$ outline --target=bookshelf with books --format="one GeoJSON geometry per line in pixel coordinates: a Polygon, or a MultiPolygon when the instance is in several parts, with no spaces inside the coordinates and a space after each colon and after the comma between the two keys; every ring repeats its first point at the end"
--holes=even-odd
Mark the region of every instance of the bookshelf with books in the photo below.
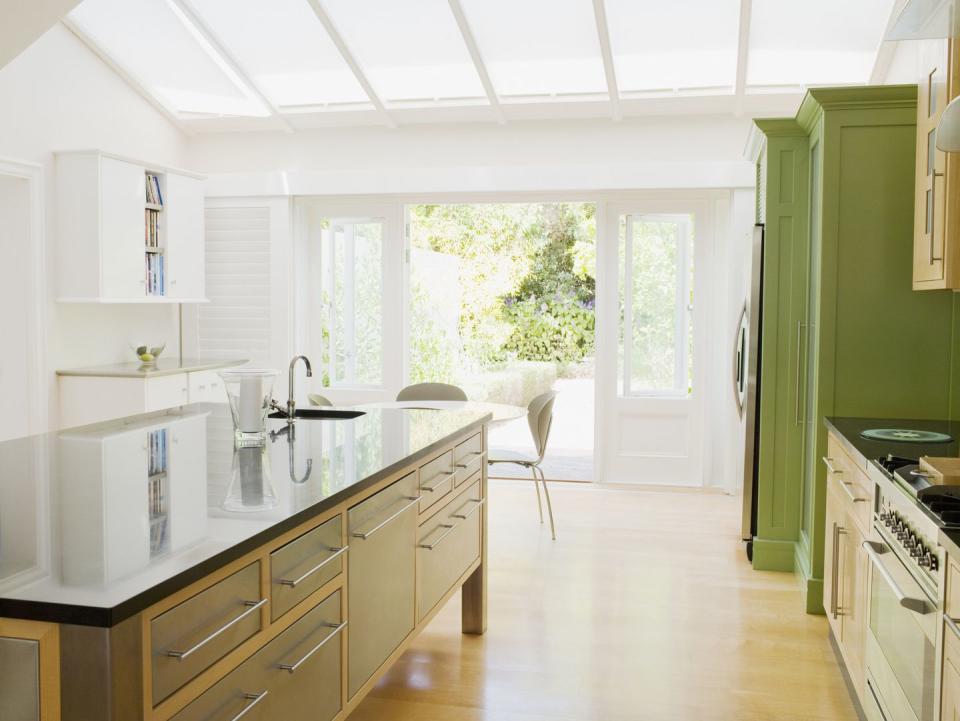
{"type": "Polygon", "coordinates": [[[58,225],[59,301],[66,302],[135,303],[178,303],[205,302],[203,198],[203,178],[193,173],[129,159],[98,151],[70,151],[56,154],[56,184],[58,204],[58,225]]]}

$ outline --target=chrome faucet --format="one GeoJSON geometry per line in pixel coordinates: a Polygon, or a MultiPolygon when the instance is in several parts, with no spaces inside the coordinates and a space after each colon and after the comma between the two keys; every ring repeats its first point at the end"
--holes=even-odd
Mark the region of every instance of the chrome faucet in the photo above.
{"type": "Polygon", "coordinates": [[[312,366],[310,360],[304,355],[297,355],[291,361],[289,365],[288,378],[288,390],[287,413],[288,419],[292,420],[295,415],[295,409],[296,405],[295,401],[294,382],[294,372],[297,361],[303,359],[306,369],[306,377],[312,377],[312,366]]]}

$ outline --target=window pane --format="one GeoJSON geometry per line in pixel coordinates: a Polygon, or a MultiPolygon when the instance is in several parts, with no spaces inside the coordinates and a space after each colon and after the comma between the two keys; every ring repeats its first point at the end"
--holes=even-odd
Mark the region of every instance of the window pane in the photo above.
{"type": "Polygon", "coordinates": [[[263,104],[249,93],[229,69],[216,60],[204,40],[190,31],[180,15],[167,3],[156,0],[86,0],[74,9],[69,16],[86,35],[118,64],[173,111],[180,114],[199,114],[263,116],[269,114],[263,104]]]}
{"type": "Polygon", "coordinates": [[[606,0],[608,24],[618,84],[622,93],[690,88],[733,88],[735,83],[740,0],[687,0],[683,2],[663,2],[659,0],[606,0]]]}
{"type": "Polygon", "coordinates": [[[387,101],[428,100],[455,98],[479,98],[485,95],[466,47],[446,0],[406,0],[402,2],[383,0],[325,0],[324,4],[338,30],[344,38],[379,95],[387,101]]]}
{"type": "Polygon", "coordinates": [[[378,222],[341,223],[333,221],[321,235],[321,336],[324,370],[323,385],[381,385],[382,377],[382,225],[378,222]]]}
{"type": "Polygon", "coordinates": [[[510,0],[462,0],[465,12],[496,91],[499,96],[605,93],[607,89],[591,2],[557,2],[553,0],[527,0],[521,3],[510,0]]]}
{"type": "Polygon", "coordinates": [[[892,9],[893,0],[808,0],[802,3],[779,0],[754,0],[752,6],[747,85],[808,85],[867,82],[892,9]]]}
{"type": "Polygon", "coordinates": [[[267,2],[237,2],[233,0],[192,0],[197,12],[272,103],[277,106],[318,105],[334,103],[367,103],[368,98],[306,0],[271,0],[267,2]]]}
{"type": "Polygon", "coordinates": [[[621,320],[619,351],[619,388],[622,395],[663,391],[686,394],[691,390],[691,364],[692,336],[687,305],[692,300],[688,294],[692,284],[692,269],[688,263],[691,253],[690,219],[673,216],[630,217],[620,227],[619,251],[621,320]]]}

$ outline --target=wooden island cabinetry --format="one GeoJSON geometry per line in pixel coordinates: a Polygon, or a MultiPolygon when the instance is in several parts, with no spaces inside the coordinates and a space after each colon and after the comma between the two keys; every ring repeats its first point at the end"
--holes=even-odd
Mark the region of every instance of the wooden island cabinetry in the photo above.
{"type": "MultiPolygon", "coordinates": [[[[245,493],[259,504],[261,489],[287,482],[287,468],[304,448],[310,453],[317,484],[304,487],[290,470],[290,500],[308,491],[304,503],[272,504],[238,516],[206,501],[216,479],[218,456],[233,443],[214,444],[196,424],[208,420],[207,433],[224,419],[224,409],[203,405],[171,415],[146,416],[60,434],[55,452],[68,455],[86,443],[86,452],[106,454],[103,466],[117,467],[128,437],[138,439],[123,467],[137,470],[142,463],[139,438],[162,433],[172,441],[187,432],[212,449],[195,463],[197,495],[169,497],[172,534],[181,514],[200,510],[193,539],[183,547],[150,547],[150,557],[114,575],[85,576],[66,588],[88,603],[60,604],[42,590],[21,589],[36,602],[0,594],[0,666],[27,657],[35,670],[27,680],[6,672],[0,684],[16,682],[17,690],[0,699],[0,720],[17,709],[17,721],[270,721],[338,721],[345,719],[444,604],[462,589],[462,631],[480,635],[486,631],[486,418],[473,412],[385,411],[335,423],[352,424],[355,437],[372,439],[378,448],[372,455],[368,446],[328,448],[310,440],[325,438],[323,421],[300,422],[298,447],[294,430],[279,422],[266,448],[245,449],[232,463],[245,493]],[[355,453],[354,471],[331,470],[330,454],[355,453]],[[146,574],[142,593],[127,595],[137,573],[146,574]],[[90,603],[91,594],[106,591],[106,603],[90,603]],[[198,566],[207,540],[214,554],[198,566]],[[233,546],[224,547],[220,538],[234,538],[233,546]],[[186,570],[170,576],[169,567],[186,570]]],[[[109,521],[81,509],[73,523],[79,535],[106,539],[109,521]]],[[[87,543],[61,562],[106,568],[103,545],[87,543]]],[[[77,479],[76,496],[95,486],[109,490],[110,477],[77,479]]],[[[126,516],[125,527],[138,525],[139,513],[123,513],[121,498],[102,512],[126,516]]],[[[12,451],[34,452],[28,441],[12,451]]],[[[123,545],[130,532],[110,536],[123,545]]]]}

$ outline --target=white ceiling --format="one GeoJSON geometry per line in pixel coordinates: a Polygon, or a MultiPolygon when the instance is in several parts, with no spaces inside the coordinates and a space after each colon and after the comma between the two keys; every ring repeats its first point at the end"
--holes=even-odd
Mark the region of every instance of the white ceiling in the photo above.
{"type": "Polygon", "coordinates": [[[869,83],[895,0],[603,0],[85,0],[63,20],[92,50],[185,130],[295,129],[325,126],[464,121],[497,121],[533,118],[619,117],[655,113],[764,113],[789,108],[807,86],[869,83]]]}

